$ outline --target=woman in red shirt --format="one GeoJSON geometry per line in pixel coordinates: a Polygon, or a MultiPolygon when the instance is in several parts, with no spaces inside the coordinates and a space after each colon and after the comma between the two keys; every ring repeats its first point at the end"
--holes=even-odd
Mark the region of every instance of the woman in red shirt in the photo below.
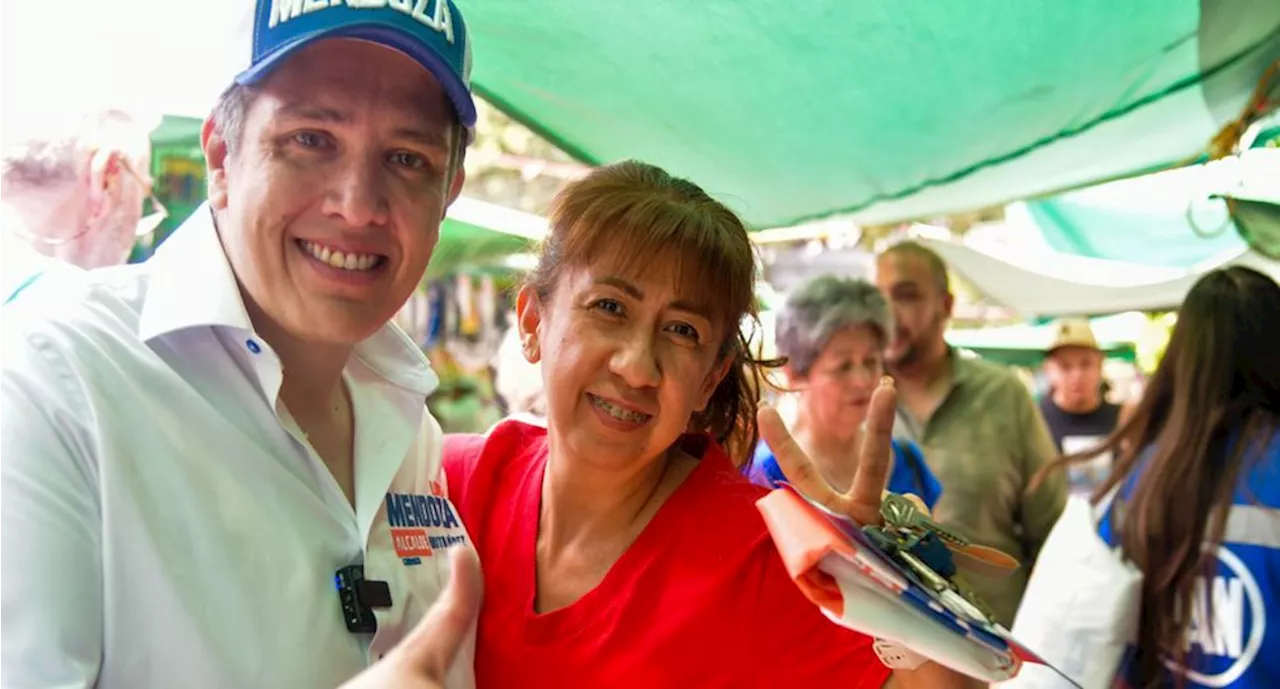
{"type": "MultiPolygon", "coordinates": [[[[452,436],[444,446],[449,488],[483,562],[485,594],[478,625],[476,670],[478,687],[604,687],[883,686],[891,674],[873,652],[870,639],[829,622],[789,579],[754,503],[766,491],[746,481],[739,468],[756,442],[755,401],[747,377],[759,374],[738,324],[754,315],[754,253],[742,221],[696,186],[651,166],[630,161],[602,168],[566,188],[553,204],[550,229],[538,266],[517,299],[518,320],[525,357],[543,368],[547,416],[544,422],[504,421],[483,436],[452,436]]],[[[872,411],[879,476],[860,476],[846,510],[878,505],[888,459],[893,393],[884,391],[872,411]]],[[[961,687],[966,680],[930,662],[916,669],[895,671],[894,687],[961,687]]],[[[795,453],[773,418],[765,418],[774,448],[795,453]]]]}

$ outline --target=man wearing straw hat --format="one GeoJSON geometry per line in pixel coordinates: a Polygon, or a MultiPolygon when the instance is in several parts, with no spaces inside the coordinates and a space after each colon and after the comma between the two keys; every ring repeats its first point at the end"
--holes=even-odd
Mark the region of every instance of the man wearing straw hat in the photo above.
{"type": "MultiPolygon", "coordinates": [[[[1121,406],[1106,401],[1103,392],[1103,354],[1087,318],[1063,318],[1052,325],[1054,337],[1047,350],[1043,368],[1050,389],[1040,402],[1041,412],[1060,453],[1071,454],[1090,449],[1113,431],[1117,427],[1121,406]]],[[[1110,455],[1102,455],[1085,465],[1073,467],[1068,477],[1071,491],[1086,494],[1106,477],[1111,461],[1110,455]]]]}

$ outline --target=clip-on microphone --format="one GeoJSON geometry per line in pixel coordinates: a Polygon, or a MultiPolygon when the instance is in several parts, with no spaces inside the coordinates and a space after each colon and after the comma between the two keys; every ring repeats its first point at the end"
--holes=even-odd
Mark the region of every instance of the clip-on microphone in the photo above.
{"type": "Polygon", "coordinates": [[[393,605],[388,582],[364,579],[363,565],[350,565],[337,571],[335,575],[335,583],[347,628],[351,633],[376,633],[377,623],[373,608],[389,608],[393,605]]]}

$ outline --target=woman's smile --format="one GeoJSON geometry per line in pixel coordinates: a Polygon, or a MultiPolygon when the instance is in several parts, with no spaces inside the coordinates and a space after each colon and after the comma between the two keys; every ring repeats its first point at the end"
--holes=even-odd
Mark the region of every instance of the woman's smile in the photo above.
{"type": "Polygon", "coordinates": [[[653,415],[630,408],[622,403],[611,401],[590,393],[585,393],[593,409],[606,425],[617,430],[634,430],[642,427],[653,418],[653,415]]]}

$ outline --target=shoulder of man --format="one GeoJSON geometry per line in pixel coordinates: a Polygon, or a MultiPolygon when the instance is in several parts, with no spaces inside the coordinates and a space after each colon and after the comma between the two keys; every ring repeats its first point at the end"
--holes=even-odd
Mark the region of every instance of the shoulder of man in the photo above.
{"type": "Polygon", "coordinates": [[[136,349],[138,315],[145,291],[145,274],[133,265],[91,271],[73,270],[51,272],[34,283],[16,299],[3,306],[3,360],[0,366],[7,386],[10,380],[24,380],[48,402],[82,410],[88,402],[88,378],[122,370],[120,357],[136,349]]]}
{"type": "Polygon", "coordinates": [[[958,358],[959,366],[963,367],[963,377],[978,381],[985,386],[990,386],[1002,392],[1009,394],[1015,394],[1021,397],[1032,398],[1031,392],[1026,385],[1013,369],[1008,366],[976,357],[968,357],[962,356],[958,358]]]}
{"type": "Polygon", "coordinates": [[[123,315],[131,312],[136,316],[146,295],[147,273],[140,263],[88,270],[53,261],[41,271],[37,280],[33,280],[28,287],[3,306],[4,321],[7,329],[11,323],[19,329],[70,324],[88,328],[117,320],[123,315]]]}
{"type": "Polygon", "coordinates": [[[11,322],[26,326],[72,322],[90,328],[96,323],[110,322],[129,312],[136,314],[140,310],[146,294],[148,274],[140,263],[88,270],[59,263],[42,272],[41,276],[16,298],[3,306],[6,326],[11,322]]]}

